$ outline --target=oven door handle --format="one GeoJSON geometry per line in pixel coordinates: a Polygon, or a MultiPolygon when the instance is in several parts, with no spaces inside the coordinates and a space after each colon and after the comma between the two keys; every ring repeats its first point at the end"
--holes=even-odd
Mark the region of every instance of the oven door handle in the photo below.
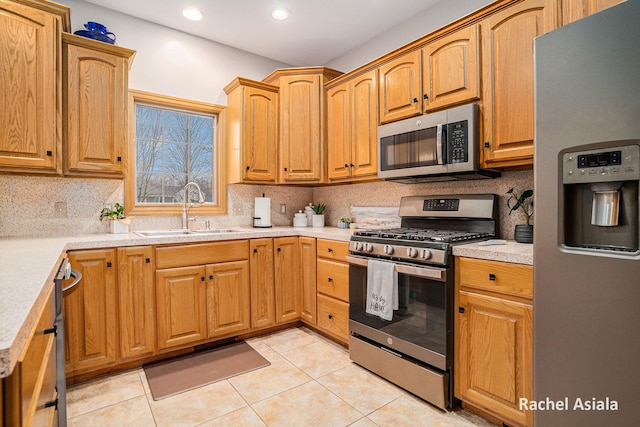
{"type": "MultiPolygon", "coordinates": [[[[397,272],[403,274],[419,277],[434,279],[440,281],[446,281],[446,269],[427,266],[416,266],[398,262],[388,261],[394,264],[397,272]]],[[[350,255],[346,257],[346,261],[350,264],[364,267],[368,267],[368,259],[350,255]]]]}

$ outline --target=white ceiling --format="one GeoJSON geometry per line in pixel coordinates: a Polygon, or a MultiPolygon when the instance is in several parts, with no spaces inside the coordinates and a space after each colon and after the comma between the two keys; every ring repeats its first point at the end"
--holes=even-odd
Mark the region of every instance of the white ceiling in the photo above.
{"type": "Polygon", "coordinates": [[[84,0],[98,5],[188,33],[295,66],[325,65],[335,58],[390,29],[441,0],[108,0],[84,0]],[[182,16],[182,10],[186,7],[196,7],[204,14],[203,20],[197,22],[189,21],[182,16]],[[271,16],[271,11],[277,7],[284,7],[292,13],[287,21],[276,21],[271,16]]]}

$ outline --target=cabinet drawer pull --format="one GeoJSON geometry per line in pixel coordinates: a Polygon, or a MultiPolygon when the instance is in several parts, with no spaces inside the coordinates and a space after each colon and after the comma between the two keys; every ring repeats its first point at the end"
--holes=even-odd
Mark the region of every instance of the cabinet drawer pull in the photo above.
{"type": "Polygon", "coordinates": [[[464,314],[465,312],[465,308],[463,307],[458,307],[458,311],[460,314],[464,314]]]}
{"type": "Polygon", "coordinates": [[[489,275],[489,280],[491,281],[495,281],[496,279],[496,278],[495,274],[491,273],[489,275]]]}
{"type": "Polygon", "coordinates": [[[330,320],[333,319],[334,316],[332,314],[328,314],[328,317],[330,320]]]}
{"type": "Polygon", "coordinates": [[[333,250],[332,248],[328,248],[327,250],[330,254],[331,252],[332,254],[333,250]]]}
{"type": "Polygon", "coordinates": [[[330,283],[334,281],[333,280],[330,276],[328,279],[329,284],[330,283]]]}
{"type": "Polygon", "coordinates": [[[45,408],[54,407],[56,407],[57,409],[58,403],[58,399],[54,399],[56,400],[47,401],[44,405],[45,408]]]}
{"type": "Polygon", "coordinates": [[[43,334],[47,335],[48,334],[53,334],[57,335],[57,325],[52,326],[54,327],[44,329],[43,332],[43,334]]]}

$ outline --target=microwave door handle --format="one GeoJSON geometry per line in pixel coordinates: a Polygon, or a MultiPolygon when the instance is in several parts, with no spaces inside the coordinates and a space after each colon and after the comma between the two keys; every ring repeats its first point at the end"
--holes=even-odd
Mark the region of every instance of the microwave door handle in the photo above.
{"type": "Polygon", "coordinates": [[[445,159],[443,147],[443,140],[442,136],[443,130],[443,124],[438,124],[436,128],[436,153],[437,165],[441,165],[445,164],[445,159]]]}

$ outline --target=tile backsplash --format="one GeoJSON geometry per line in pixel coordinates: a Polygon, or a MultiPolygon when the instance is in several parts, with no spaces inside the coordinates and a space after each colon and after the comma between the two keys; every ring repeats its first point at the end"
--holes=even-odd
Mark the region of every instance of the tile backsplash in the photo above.
{"type": "MultiPolygon", "coordinates": [[[[500,237],[512,240],[514,225],[525,221],[518,214],[508,215],[506,191],[513,187],[520,191],[533,187],[533,172],[529,171],[505,172],[501,178],[487,180],[418,184],[402,184],[382,182],[316,187],[274,186],[233,184],[228,186],[228,214],[221,216],[203,216],[202,219],[209,219],[213,228],[228,227],[250,227],[252,223],[254,198],[263,195],[271,198],[271,224],[276,225],[292,225],[293,214],[311,202],[327,204],[326,225],[335,226],[339,218],[349,216],[350,206],[397,206],[402,196],[466,193],[494,193],[499,195],[499,221],[500,237]],[[284,204],[285,213],[280,212],[284,204]]],[[[99,233],[108,232],[108,223],[98,221],[99,213],[104,206],[123,202],[124,182],[119,180],[0,175],[0,212],[0,237],[52,236],[99,233]]],[[[134,217],[130,230],[180,228],[180,216],[165,217],[134,217]]],[[[198,216],[197,209],[192,209],[188,214],[198,216]]]]}

